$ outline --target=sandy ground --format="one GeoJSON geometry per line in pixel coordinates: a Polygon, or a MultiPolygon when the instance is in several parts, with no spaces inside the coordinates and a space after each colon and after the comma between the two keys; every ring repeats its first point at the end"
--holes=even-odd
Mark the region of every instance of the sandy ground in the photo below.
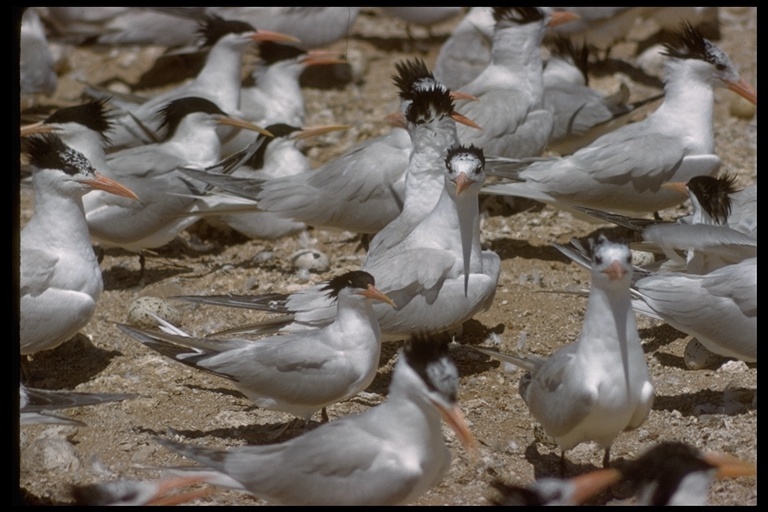
{"type": "MultiPolygon", "coordinates": [[[[68,413],[88,426],[24,426],[20,433],[20,491],[27,504],[71,504],[70,486],[120,478],[154,479],[163,472],[145,469],[187,463],[152,440],[173,430],[185,442],[214,447],[267,443],[270,433],[290,417],[256,408],[225,379],[199,372],[158,355],[121,332],[113,323],[126,321],[129,305],[139,297],[168,297],[181,294],[259,293],[294,290],[358,267],[363,257],[349,234],[310,230],[307,236],[260,242],[200,222],[182,236],[201,252],[178,241],[148,257],[145,285],[140,287],[137,256],[109,249],[102,263],[105,286],[95,316],[79,338],[31,358],[35,386],[50,389],[135,393],[139,397],[119,403],[84,408],[68,413]],[[291,265],[291,254],[306,246],[322,251],[330,258],[330,270],[302,277],[291,265]]],[[[461,374],[459,402],[480,445],[479,457],[471,459],[446,427],[445,433],[454,461],[442,482],[413,503],[420,505],[487,505],[493,478],[519,484],[558,473],[558,448],[536,441],[535,423],[516,391],[521,372],[510,371],[467,347],[485,343],[490,333],[500,336],[502,350],[515,350],[523,340],[527,351],[545,356],[578,336],[586,301],[580,296],[549,292],[589,286],[589,274],[560,254],[552,245],[577,237],[583,240],[600,232],[623,236],[621,229],[583,222],[550,208],[533,205],[525,211],[485,216],[482,225],[483,244],[501,255],[502,271],[493,307],[466,323],[451,352],[461,374]]],[[[612,448],[613,459],[632,459],[659,441],[675,439],[757,461],[756,366],[734,361],[699,370],[687,369],[682,358],[688,337],[668,326],[639,316],[638,326],[657,396],[648,421],[637,430],[619,436],[612,448]]],[[[349,38],[331,47],[362,55],[367,66],[360,82],[335,81],[329,86],[306,85],[308,124],[335,122],[352,124],[353,130],[314,142],[308,153],[315,166],[341,153],[352,144],[384,132],[383,115],[397,109],[396,91],[390,79],[396,61],[418,55],[431,65],[457,19],[434,27],[430,39],[420,27],[415,29],[416,42],[406,40],[405,24],[366,8],[353,25],[349,38]]],[[[131,85],[148,69],[163,49],[133,47],[110,49],[68,48],[68,69],[62,74],[56,96],[40,103],[34,112],[78,103],[80,77],[99,84],[115,77],[131,85]]],[[[723,169],[737,175],[740,186],[756,182],[756,117],[747,120],[730,114],[735,94],[722,89],[716,92],[715,128],[717,151],[724,163],[723,169]]],[[[721,8],[721,47],[730,55],[748,82],[756,85],[756,8],[721,8]]],[[[172,301],[183,329],[200,335],[255,319],[253,312],[172,301]]],[[[362,411],[384,400],[399,343],[384,344],[379,373],[366,395],[328,408],[331,419],[362,411]]],[[[709,492],[712,505],[755,505],[758,497],[755,477],[716,482],[709,492]]],[[[569,476],[601,467],[602,451],[584,444],[567,453],[569,476]]],[[[611,92],[623,80],[637,100],[657,91],[618,73],[594,77],[594,86],[611,92]]],[[[265,503],[241,492],[219,490],[193,504],[250,505],[265,503]]],[[[627,42],[616,47],[614,56],[631,55],[636,44],[632,36],[652,30],[647,24],[640,24],[627,42]]],[[[21,226],[33,211],[31,190],[21,187],[21,226]]],[[[595,504],[611,504],[624,497],[620,488],[596,497],[595,504]]],[[[661,213],[665,219],[686,213],[688,204],[661,213]]],[[[279,441],[302,434],[299,426],[286,431],[279,441]]]]}

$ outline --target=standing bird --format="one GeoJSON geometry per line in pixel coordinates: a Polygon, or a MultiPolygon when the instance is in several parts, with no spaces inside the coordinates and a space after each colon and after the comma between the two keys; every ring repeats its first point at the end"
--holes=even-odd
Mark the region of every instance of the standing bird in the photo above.
{"type": "Polygon", "coordinates": [[[725,53],[687,24],[681,29],[679,46],[666,44],[667,65],[663,104],[644,120],[624,126],[603,136],[569,156],[550,161],[536,162],[521,170],[513,171],[510,176],[517,181],[491,184],[484,189],[484,193],[525,197],[572,211],[574,205],[591,207],[628,215],[654,212],[680,204],[686,198],[681,192],[663,188],[662,184],[671,181],[686,181],[697,175],[717,175],[722,160],[715,154],[713,116],[715,87],[728,87],[756,105],[756,90],[740,77],[735,67],[725,53]]]}
{"type": "Polygon", "coordinates": [[[539,156],[545,148],[553,129],[554,118],[552,112],[545,107],[543,98],[544,88],[542,72],[541,45],[547,27],[571,20],[567,13],[552,13],[536,7],[495,7],[493,11],[495,23],[493,38],[491,62],[477,78],[462,87],[463,91],[477,97],[479,101],[467,103],[457,102],[458,108],[482,127],[481,133],[461,126],[457,126],[458,139],[465,144],[474,144],[482,148],[489,155],[513,158],[539,156]]]}
{"type": "MultiPolygon", "coordinates": [[[[495,252],[481,250],[478,193],[485,180],[483,151],[473,146],[455,146],[447,151],[443,176],[443,189],[433,209],[397,243],[378,253],[370,252],[361,269],[373,275],[380,289],[395,302],[396,308],[373,306],[385,341],[400,340],[416,332],[438,333],[457,328],[476,314],[489,308],[494,298],[500,271],[500,258],[495,252]]],[[[290,332],[316,328],[332,321],[333,307],[320,286],[316,285],[287,295],[246,296],[233,298],[229,296],[185,296],[180,298],[196,302],[220,305],[233,305],[287,315],[284,322],[271,322],[268,327],[290,332]]],[[[419,108],[418,98],[411,106],[419,108]]]]}
{"type": "Polygon", "coordinates": [[[622,431],[639,427],[648,418],[654,398],[654,391],[636,325],[630,297],[632,270],[631,252],[626,245],[611,242],[602,234],[594,246],[591,261],[592,283],[581,333],[575,342],[560,349],[548,358],[534,356],[526,357],[504,354],[491,350],[478,348],[479,352],[516,365],[528,372],[521,380],[519,391],[532,415],[555,441],[562,451],[561,472],[564,472],[565,452],[583,442],[594,441],[605,450],[603,466],[609,466],[611,444],[622,431]]]}
{"type": "MultiPolygon", "coordinates": [[[[166,127],[156,115],[157,110],[171,101],[185,97],[200,97],[215,103],[220,109],[242,118],[240,111],[242,68],[242,58],[246,49],[257,41],[274,41],[297,42],[296,38],[284,34],[256,29],[248,23],[234,20],[226,20],[216,15],[206,16],[200,25],[200,34],[204,39],[203,46],[210,48],[203,67],[192,81],[157,95],[139,105],[124,103],[117,117],[115,133],[111,137],[113,149],[121,149],[151,142],[164,138],[166,127]]],[[[223,130],[219,133],[224,142],[236,135],[237,131],[231,129],[223,130]]]]}
{"type": "Polygon", "coordinates": [[[374,379],[379,365],[381,342],[381,334],[372,306],[372,301],[380,301],[394,307],[392,300],[375,288],[373,276],[363,271],[351,271],[334,278],[321,287],[329,299],[336,302],[336,313],[332,323],[315,330],[273,336],[257,340],[200,338],[150,331],[119,324],[121,330],[151,348],[182,363],[232,380],[236,387],[257,405],[266,409],[284,411],[308,422],[314,413],[331,404],[345,400],[366,389],[374,379]]]}
{"type": "Polygon", "coordinates": [[[28,153],[33,172],[35,196],[35,212],[20,234],[20,280],[19,284],[20,332],[19,340],[22,356],[53,348],[70,339],[91,320],[103,287],[102,273],[91,245],[82,200],[88,191],[99,190],[134,201],[138,199],[135,193],[117,182],[98,173],[82,154],[68,147],[54,134],[26,138],[23,149],[28,153]]]}
{"type": "Polygon", "coordinates": [[[389,389],[387,401],[358,415],[345,416],[280,444],[236,447],[226,450],[199,447],[168,440],[159,440],[160,444],[220,473],[221,481],[275,504],[292,505],[393,505],[409,503],[439,483],[450,467],[450,454],[442,434],[441,415],[467,448],[474,449],[474,441],[457,404],[458,372],[448,353],[447,344],[428,339],[411,340],[400,352],[389,389]]]}

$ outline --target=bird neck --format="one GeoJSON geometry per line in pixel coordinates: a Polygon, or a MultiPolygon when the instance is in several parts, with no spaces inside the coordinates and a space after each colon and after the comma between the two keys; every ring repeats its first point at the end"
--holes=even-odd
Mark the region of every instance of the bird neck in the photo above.
{"type": "Polygon", "coordinates": [[[403,212],[421,211],[425,214],[431,210],[437,202],[443,188],[444,159],[447,150],[458,142],[454,120],[445,120],[438,126],[434,128],[427,128],[417,127],[411,132],[412,147],[406,172],[403,212]]]}
{"type": "Polygon", "coordinates": [[[612,353],[616,352],[615,340],[619,340],[620,346],[638,350],[642,353],[633,310],[631,306],[630,290],[628,286],[610,286],[602,287],[593,285],[588,300],[580,341],[580,349],[594,350],[601,353],[612,353]]]}
{"type": "Polygon", "coordinates": [[[26,228],[39,229],[43,232],[48,244],[52,246],[60,245],[53,240],[59,240],[70,246],[86,246],[92,256],[93,254],[90,244],[81,193],[74,196],[70,194],[64,194],[52,188],[56,185],[47,176],[48,171],[35,172],[34,178],[35,200],[35,211],[26,228]]]}
{"type": "Polygon", "coordinates": [[[698,141],[699,151],[709,153],[714,153],[714,90],[711,82],[701,77],[696,65],[701,63],[675,59],[670,59],[667,65],[664,89],[664,99],[662,104],[653,115],[654,119],[659,119],[658,126],[666,132],[673,131],[677,133],[684,133],[689,140],[698,141]]]}
{"type": "Polygon", "coordinates": [[[274,121],[285,122],[292,125],[302,125],[305,121],[305,103],[299,80],[303,68],[299,63],[280,62],[263,69],[257,69],[252,75],[256,82],[256,86],[244,88],[241,92],[241,108],[245,116],[258,124],[267,125],[274,121]]]}
{"type": "Polygon", "coordinates": [[[206,120],[201,122],[194,116],[187,116],[180,124],[172,138],[164,143],[167,150],[185,160],[187,166],[205,168],[213,165],[220,160],[221,152],[221,140],[215,127],[206,120]]]}
{"type": "MultiPolygon", "coordinates": [[[[336,317],[333,323],[339,328],[348,333],[355,333],[353,344],[357,346],[362,338],[370,339],[369,334],[373,334],[376,341],[380,340],[381,334],[379,324],[371,303],[368,299],[361,299],[361,297],[350,297],[340,293],[338,301],[336,317]]],[[[350,340],[350,336],[336,336],[336,341],[350,340]]]]}
{"type": "Polygon", "coordinates": [[[481,251],[479,235],[479,203],[477,194],[465,193],[458,197],[448,191],[444,186],[436,205],[423,221],[413,230],[413,237],[423,236],[425,240],[431,240],[441,249],[448,250],[461,255],[461,261],[466,260],[476,265],[481,263],[481,251]],[[456,235],[442,237],[437,241],[433,233],[451,233],[456,235]]]}
{"type": "Polygon", "coordinates": [[[217,43],[212,47],[203,67],[194,80],[195,84],[194,89],[198,88],[210,92],[213,96],[212,100],[224,111],[230,113],[235,112],[239,108],[242,73],[242,55],[243,51],[239,51],[225,44],[217,43]]]}
{"type": "Polygon", "coordinates": [[[491,59],[494,64],[513,72],[516,81],[526,81],[533,85],[538,84],[538,90],[542,89],[543,85],[542,75],[543,65],[541,55],[541,47],[543,36],[543,32],[537,23],[532,23],[521,27],[512,27],[495,31],[491,52],[491,59]]]}

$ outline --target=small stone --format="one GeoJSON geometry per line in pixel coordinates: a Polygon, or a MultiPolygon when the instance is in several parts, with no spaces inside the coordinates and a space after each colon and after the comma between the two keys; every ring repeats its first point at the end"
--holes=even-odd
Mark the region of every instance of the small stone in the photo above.
{"type": "Polygon", "coordinates": [[[46,438],[39,438],[27,446],[20,455],[20,465],[28,471],[41,472],[69,472],[79,470],[81,465],[73,445],[63,438],[57,438],[50,437],[46,438]]]}

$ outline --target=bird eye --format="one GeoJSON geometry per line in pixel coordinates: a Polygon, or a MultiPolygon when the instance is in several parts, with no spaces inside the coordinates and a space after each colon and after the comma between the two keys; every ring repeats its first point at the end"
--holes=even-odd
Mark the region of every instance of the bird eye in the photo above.
{"type": "Polygon", "coordinates": [[[720,63],[715,66],[715,67],[718,71],[722,71],[726,69],[726,65],[721,63],[720,63]]]}
{"type": "Polygon", "coordinates": [[[603,262],[603,258],[601,256],[597,255],[595,257],[595,262],[598,264],[602,264],[603,262]]]}

